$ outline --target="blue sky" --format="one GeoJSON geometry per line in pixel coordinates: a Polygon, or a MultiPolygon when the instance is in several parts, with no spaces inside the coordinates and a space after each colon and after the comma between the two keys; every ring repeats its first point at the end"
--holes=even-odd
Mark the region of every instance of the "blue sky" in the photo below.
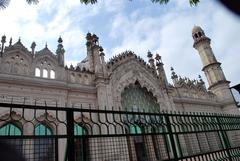
{"type": "Polygon", "coordinates": [[[212,39],[212,47],[218,61],[222,63],[222,67],[227,78],[234,85],[240,82],[240,72],[238,63],[240,59],[240,17],[237,17],[227,10],[216,1],[212,0],[210,1],[202,0],[197,7],[190,7],[187,0],[171,0],[170,4],[164,5],[153,4],[148,0],[101,0],[95,5],[83,5],[77,0],[63,0],[59,1],[49,0],[40,0],[39,5],[29,5],[24,1],[12,0],[8,8],[4,10],[0,10],[0,18],[1,22],[0,29],[0,33],[7,35],[7,41],[12,37],[15,43],[20,36],[24,45],[30,50],[31,42],[35,41],[37,45],[36,50],[42,50],[47,42],[49,49],[55,52],[57,47],[57,39],[61,35],[63,39],[63,44],[66,51],[65,58],[67,64],[75,64],[86,57],[85,36],[88,32],[95,33],[100,38],[100,43],[104,48],[107,60],[113,56],[126,50],[132,50],[147,61],[147,51],[150,50],[154,55],[157,51],[161,56],[165,65],[165,70],[170,82],[170,67],[173,66],[177,74],[195,79],[200,73],[206,81],[204,74],[201,70],[202,66],[200,58],[196,50],[192,47],[193,41],[191,35],[191,31],[194,25],[198,25],[203,28],[207,36],[212,39]]]}

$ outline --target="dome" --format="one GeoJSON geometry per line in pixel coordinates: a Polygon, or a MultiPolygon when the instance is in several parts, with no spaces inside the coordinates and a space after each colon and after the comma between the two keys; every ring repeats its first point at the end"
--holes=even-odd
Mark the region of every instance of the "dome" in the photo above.
{"type": "Polygon", "coordinates": [[[199,26],[194,26],[192,30],[192,34],[200,32],[203,32],[202,28],[199,26]]]}

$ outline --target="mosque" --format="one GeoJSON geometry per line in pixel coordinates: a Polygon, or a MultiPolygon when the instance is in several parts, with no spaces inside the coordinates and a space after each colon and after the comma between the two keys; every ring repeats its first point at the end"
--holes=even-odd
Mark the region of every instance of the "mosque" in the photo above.
{"type": "MultiPolygon", "coordinates": [[[[6,43],[6,36],[3,36],[1,41],[0,70],[0,102],[7,102],[17,104],[26,104],[53,107],[66,107],[100,109],[119,110],[146,111],[157,112],[165,110],[192,112],[227,113],[239,113],[229,87],[230,82],[226,79],[221,67],[221,63],[217,61],[210,45],[210,40],[199,26],[194,26],[192,32],[193,46],[198,52],[203,65],[202,69],[207,79],[209,85],[207,88],[200,75],[197,80],[191,80],[188,78],[177,75],[172,67],[171,74],[172,81],[167,80],[164,67],[160,54],[153,55],[150,51],[147,52],[148,62],[145,61],[132,51],[126,51],[115,56],[108,61],[105,60],[104,48],[100,46],[99,39],[95,34],[87,33],[86,38],[87,57],[75,66],[65,67],[63,39],[59,37],[56,52],[50,51],[47,46],[39,51],[35,50],[36,44],[33,42],[30,50],[23,45],[20,39],[14,44],[11,38],[9,44],[6,43]]],[[[34,129],[27,128],[21,133],[33,133],[34,129]]],[[[4,115],[3,110],[0,117],[4,115]]]]}

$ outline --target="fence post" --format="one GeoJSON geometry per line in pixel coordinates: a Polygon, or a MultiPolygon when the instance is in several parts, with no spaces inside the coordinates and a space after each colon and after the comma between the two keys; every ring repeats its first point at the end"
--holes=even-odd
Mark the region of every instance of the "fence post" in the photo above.
{"type": "Polygon", "coordinates": [[[67,109],[67,160],[70,161],[75,161],[74,140],[74,119],[73,110],[69,109],[68,111],[67,109]]]}
{"type": "Polygon", "coordinates": [[[171,145],[173,151],[174,159],[173,160],[177,161],[178,159],[177,152],[174,140],[173,132],[171,127],[171,123],[169,117],[169,115],[165,114],[164,116],[166,120],[167,127],[170,139],[171,145]]]}
{"type": "MultiPolygon", "coordinates": [[[[223,145],[224,144],[226,148],[224,149],[226,150],[229,157],[229,161],[232,161],[231,152],[230,154],[229,148],[231,148],[231,147],[229,143],[228,136],[227,137],[226,131],[223,130],[222,127],[221,121],[219,120],[219,116],[216,115],[217,123],[218,123],[220,132],[222,136],[223,141],[223,145]]],[[[221,141],[221,138],[220,139],[221,141]]]]}

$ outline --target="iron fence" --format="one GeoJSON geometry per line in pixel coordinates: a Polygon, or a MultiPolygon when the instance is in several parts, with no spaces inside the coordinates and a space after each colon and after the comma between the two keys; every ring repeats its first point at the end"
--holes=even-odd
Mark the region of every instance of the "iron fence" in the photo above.
{"type": "Polygon", "coordinates": [[[27,161],[125,161],[185,161],[218,161],[222,160],[231,161],[240,160],[240,117],[235,115],[204,113],[188,113],[164,112],[153,113],[151,112],[111,110],[100,110],[89,107],[85,108],[46,107],[33,105],[27,105],[0,103],[0,140],[12,145],[16,150],[22,154],[27,161]]]}

